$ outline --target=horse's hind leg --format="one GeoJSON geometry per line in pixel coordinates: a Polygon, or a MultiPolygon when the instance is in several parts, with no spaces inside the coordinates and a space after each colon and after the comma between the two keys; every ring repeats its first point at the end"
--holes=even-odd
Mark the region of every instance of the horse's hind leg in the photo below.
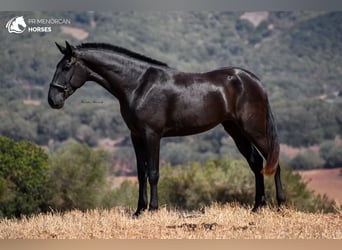
{"type": "Polygon", "coordinates": [[[265,201],[264,180],[264,176],[260,173],[263,167],[263,160],[260,154],[253,145],[241,131],[235,123],[229,122],[225,122],[221,124],[225,127],[224,128],[230,135],[233,139],[238,149],[241,153],[246,159],[255,176],[255,203],[252,211],[255,212],[262,206],[266,204],[265,201]]]}
{"type": "Polygon", "coordinates": [[[277,170],[275,174],[274,180],[275,178],[276,194],[277,202],[279,207],[285,204],[286,200],[286,197],[284,192],[283,189],[281,181],[280,172],[280,167],[278,164],[277,170]]]}
{"type": "MultiPolygon", "coordinates": [[[[266,160],[269,153],[270,153],[267,141],[267,136],[266,132],[256,134],[255,131],[262,131],[262,130],[252,126],[253,122],[249,122],[247,126],[245,126],[244,131],[246,135],[251,141],[259,151],[266,160]]],[[[284,204],[286,200],[286,197],[282,186],[280,174],[280,168],[279,163],[274,177],[276,189],[276,196],[278,205],[280,206],[284,204]]]]}

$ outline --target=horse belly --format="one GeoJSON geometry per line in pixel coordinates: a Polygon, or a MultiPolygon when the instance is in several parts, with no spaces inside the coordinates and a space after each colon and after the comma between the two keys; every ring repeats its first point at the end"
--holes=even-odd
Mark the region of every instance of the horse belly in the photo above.
{"type": "Polygon", "coordinates": [[[218,123],[212,124],[206,126],[196,127],[167,127],[165,130],[163,134],[163,138],[164,137],[183,136],[192,135],[204,132],[213,128],[219,124],[218,123]]]}
{"type": "Polygon", "coordinates": [[[221,94],[214,92],[209,92],[204,95],[182,96],[175,102],[169,104],[169,109],[167,123],[165,129],[165,136],[176,136],[189,135],[204,132],[214,127],[227,119],[228,113],[228,108],[221,94]]]}

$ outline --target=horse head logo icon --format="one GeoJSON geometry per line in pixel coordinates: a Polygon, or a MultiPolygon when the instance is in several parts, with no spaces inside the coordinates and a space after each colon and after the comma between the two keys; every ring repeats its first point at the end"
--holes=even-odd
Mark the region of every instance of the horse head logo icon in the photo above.
{"type": "Polygon", "coordinates": [[[14,17],[7,22],[5,27],[6,27],[9,33],[13,33],[18,34],[23,33],[25,31],[26,27],[27,26],[23,17],[24,16],[18,16],[14,17]]]}

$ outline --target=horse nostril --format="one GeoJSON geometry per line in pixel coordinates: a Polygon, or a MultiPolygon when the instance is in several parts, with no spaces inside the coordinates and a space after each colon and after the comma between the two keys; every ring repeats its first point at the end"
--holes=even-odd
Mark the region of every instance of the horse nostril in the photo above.
{"type": "Polygon", "coordinates": [[[64,105],[64,103],[57,104],[53,103],[51,103],[49,102],[51,108],[55,109],[59,109],[63,107],[64,105]]]}
{"type": "Polygon", "coordinates": [[[54,104],[53,100],[49,97],[48,98],[48,102],[51,107],[55,106],[54,105],[54,104]]]}
{"type": "Polygon", "coordinates": [[[57,97],[52,98],[51,96],[48,96],[48,102],[51,108],[58,109],[62,108],[64,105],[64,99],[62,98],[55,98],[57,97]]]}

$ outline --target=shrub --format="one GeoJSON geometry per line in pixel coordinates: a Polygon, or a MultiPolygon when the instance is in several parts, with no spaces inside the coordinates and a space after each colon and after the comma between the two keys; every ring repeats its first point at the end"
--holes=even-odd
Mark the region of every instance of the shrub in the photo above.
{"type": "Polygon", "coordinates": [[[217,160],[212,160],[204,164],[192,163],[188,166],[179,165],[174,167],[167,165],[162,168],[161,173],[160,191],[161,203],[165,203],[183,209],[193,209],[207,205],[214,201],[225,203],[226,202],[239,201],[245,204],[252,203],[254,195],[253,185],[254,179],[252,175],[248,171],[248,166],[243,161],[235,160],[227,160],[223,161],[217,160]]]}
{"type": "MultiPolygon", "coordinates": [[[[254,194],[255,190],[254,177],[246,162],[242,160],[232,160],[227,158],[220,160],[212,160],[208,161],[204,164],[196,163],[190,163],[187,165],[176,165],[178,166],[165,165],[161,167],[159,187],[159,200],[161,206],[174,207],[187,210],[197,209],[215,202],[221,203],[230,202],[237,202],[243,205],[253,206],[254,202],[254,194]]],[[[312,212],[318,211],[329,212],[335,212],[335,203],[324,196],[317,196],[307,188],[306,183],[302,182],[301,176],[287,167],[282,167],[282,180],[287,198],[287,204],[291,207],[298,210],[312,212]]],[[[109,196],[115,200],[110,204],[136,208],[138,189],[138,184],[126,181],[119,188],[113,191],[114,195],[109,196]]],[[[268,203],[272,206],[276,205],[275,193],[274,178],[265,177],[265,190],[268,203]]]]}
{"type": "Polygon", "coordinates": [[[0,137],[0,216],[6,216],[6,217],[26,215],[33,213],[38,213],[46,210],[47,206],[46,200],[48,191],[47,182],[48,184],[48,157],[39,146],[27,141],[14,142],[14,140],[4,137],[0,137]]]}
{"type": "MultiPolygon", "coordinates": [[[[282,167],[281,176],[282,174],[282,183],[283,183],[287,199],[287,205],[293,209],[308,212],[336,212],[336,205],[334,201],[329,199],[326,195],[316,195],[313,191],[308,189],[307,183],[303,181],[299,173],[296,172],[285,166],[286,167],[282,167]]],[[[275,204],[275,188],[273,178],[267,178],[265,184],[265,188],[267,193],[271,193],[272,197],[268,196],[268,198],[271,198],[271,204],[275,204]]]]}
{"type": "Polygon", "coordinates": [[[304,152],[299,154],[292,159],[289,163],[289,167],[292,169],[298,170],[302,170],[315,169],[323,167],[324,163],[324,160],[317,154],[311,150],[308,150],[304,152]]]}
{"type": "MultiPolygon", "coordinates": [[[[225,203],[226,202],[237,202],[243,205],[253,205],[254,201],[255,183],[253,174],[245,161],[241,160],[221,159],[223,160],[212,160],[208,161],[204,164],[192,163],[186,166],[179,165],[174,167],[169,165],[163,166],[161,170],[159,194],[161,204],[165,204],[182,209],[193,209],[208,205],[213,202],[225,203]]],[[[334,202],[325,197],[315,196],[312,190],[311,192],[302,181],[300,175],[287,167],[282,167],[282,180],[289,205],[299,210],[313,212],[317,210],[327,212],[335,211],[334,206],[334,202]]],[[[272,206],[276,204],[274,178],[265,177],[265,190],[268,203],[272,206]]]]}
{"type": "Polygon", "coordinates": [[[323,142],[320,146],[320,154],[321,156],[326,162],[324,167],[328,168],[341,167],[342,165],[342,147],[337,145],[336,144],[334,141],[325,141],[327,142],[323,142]]]}
{"type": "Polygon", "coordinates": [[[76,208],[82,210],[103,206],[102,203],[105,196],[109,189],[107,178],[110,165],[110,161],[106,152],[102,150],[92,150],[89,146],[69,141],[61,146],[56,152],[52,153],[49,160],[51,165],[50,178],[50,205],[52,208],[64,211],[76,208]]]}
{"type": "Polygon", "coordinates": [[[137,204],[138,198],[138,184],[137,182],[133,182],[126,180],[117,188],[108,192],[104,198],[103,202],[103,206],[106,208],[110,208],[116,206],[127,207],[133,209],[135,209],[137,204]]]}

